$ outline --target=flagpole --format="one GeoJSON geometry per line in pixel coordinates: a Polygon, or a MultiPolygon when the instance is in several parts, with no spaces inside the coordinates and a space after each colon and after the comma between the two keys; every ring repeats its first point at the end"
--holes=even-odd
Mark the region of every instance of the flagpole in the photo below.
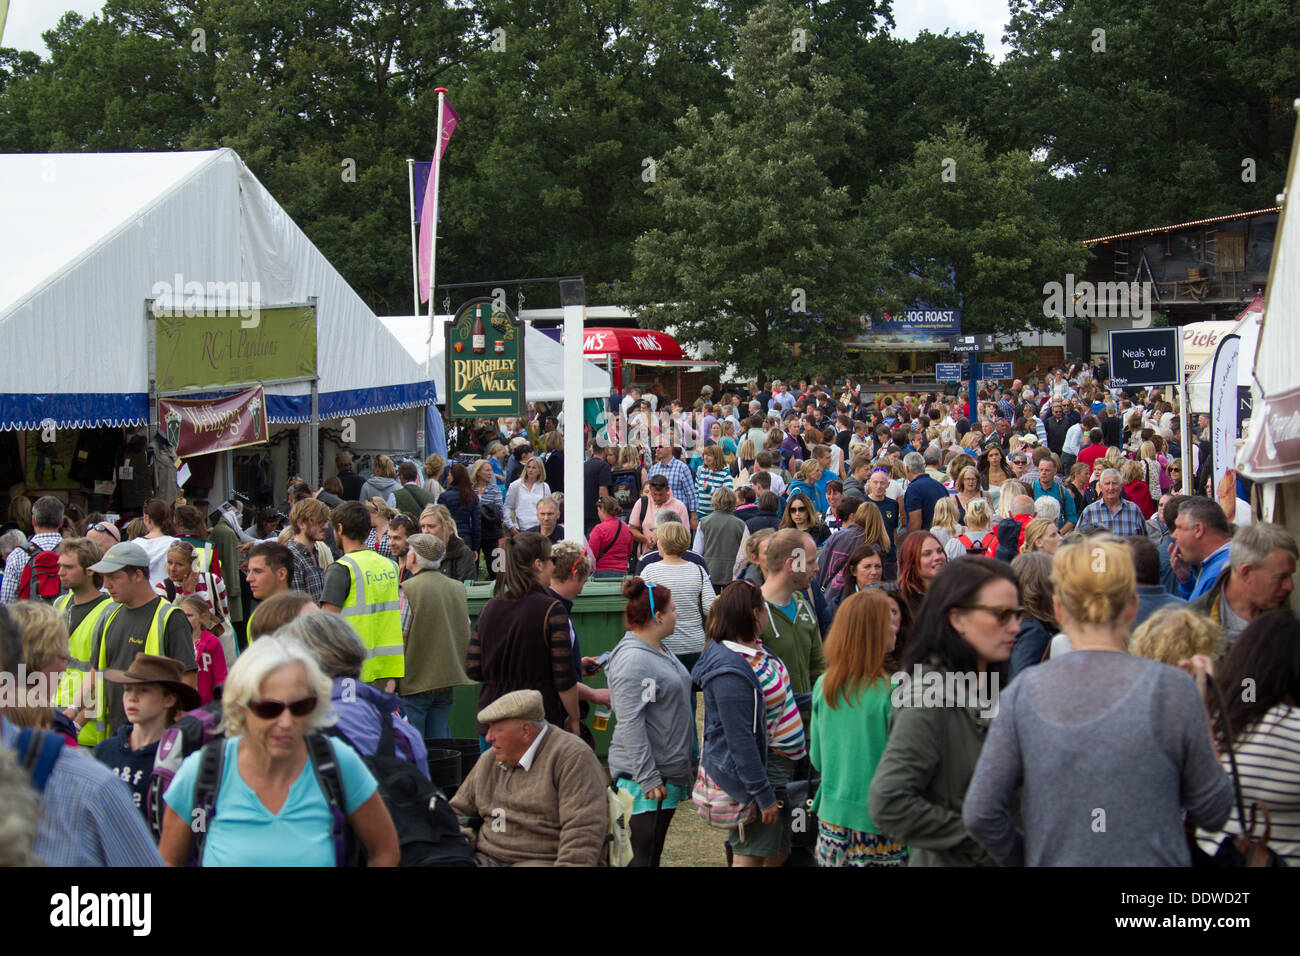
{"type": "Polygon", "coordinates": [[[435,284],[439,201],[440,166],[441,162],[445,96],[449,90],[438,87],[435,91],[438,95],[437,133],[438,139],[434,150],[433,181],[430,186],[433,190],[433,221],[431,225],[429,295],[429,328],[427,344],[426,375],[431,375],[431,366],[435,328],[436,283],[435,284]]]}
{"type": "Polygon", "coordinates": [[[416,222],[417,214],[415,203],[414,159],[408,158],[408,182],[410,201],[410,221],[413,277],[413,315],[420,315],[420,308],[418,269],[418,242],[416,222]]]}

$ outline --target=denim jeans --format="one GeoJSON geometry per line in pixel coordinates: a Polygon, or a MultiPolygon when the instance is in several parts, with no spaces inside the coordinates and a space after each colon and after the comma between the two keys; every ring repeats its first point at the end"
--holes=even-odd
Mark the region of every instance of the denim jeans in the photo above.
{"type": "Polygon", "coordinates": [[[419,732],[423,739],[446,739],[451,737],[449,721],[454,695],[453,687],[439,690],[431,690],[400,698],[403,710],[410,725],[419,732]]]}

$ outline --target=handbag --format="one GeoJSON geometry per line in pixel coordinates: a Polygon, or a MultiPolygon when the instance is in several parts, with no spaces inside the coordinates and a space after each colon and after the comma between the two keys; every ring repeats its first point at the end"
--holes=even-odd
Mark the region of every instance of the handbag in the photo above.
{"type": "Polygon", "coordinates": [[[809,762],[809,776],[804,779],[791,781],[783,787],[777,788],[777,798],[784,824],[791,833],[791,846],[797,848],[812,848],[816,845],[818,834],[818,819],[813,809],[814,800],[821,782],[821,775],[814,776],[809,762]]]}
{"type": "Polygon", "coordinates": [[[1224,837],[1213,855],[1201,849],[1195,838],[1194,828],[1188,820],[1187,835],[1192,854],[1192,866],[1206,868],[1273,867],[1287,867],[1286,862],[1267,845],[1271,834],[1271,821],[1267,805],[1253,800],[1248,823],[1233,744],[1227,731],[1226,710],[1220,689],[1213,678],[1209,678],[1220,714],[1224,719],[1225,728],[1224,743],[1228,753],[1238,818],[1241,828],[1240,835],[1224,837]],[[1257,816],[1263,819],[1263,833],[1257,837],[1255,833],[1257,816]]]}
{"type": "Polygon", "coordinates": [[[743,841],[743,827],[758,818],[757,809],[752,801],[744,805],[734,799],[711,778],[701,762],[698,771],[692,794],[692,800],[696,804],[698,814],[710,827],[728,830],[739,827],[743,841]]]}

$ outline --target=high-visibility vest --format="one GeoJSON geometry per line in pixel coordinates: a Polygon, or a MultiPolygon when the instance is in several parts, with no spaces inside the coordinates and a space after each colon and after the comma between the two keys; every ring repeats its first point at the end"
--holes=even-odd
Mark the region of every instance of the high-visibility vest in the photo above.
{"type": "Polygon", "coordinates": [[[338,561],[348,568],[352,581],[348,595],[341,609],[341,614],[359,636],[368,653],[359,676],[364,683],[383,678],[400,678],[404,676],[404,648],[401,631],[398,574],[396,563],[368,549],[344,554],[338,561]]]}
{"type": "MultiPolygon", "coordinates": [[[[99,685],[96,689],[96,719],[84,726],[78,736],[78,742],[83,746],[92,746],[107,738],[109,731],[109,708],[108,697],[103,688],[103,674],[107,667],[107,644],[106,637],[114,619],[123,606],[115,603],[111,614],[101,616],[94,630],[92,647],[98,645],[97,666],[99,685]]],[[[146,636],[142,653],[163,656],[162,638],[171,615],[180,610],[164,599],[160,599],[146,636]]]]}
{"type": "MultiPolygon", "coordinates": [[[[99,601],[74,630],[70,628],[68,667],[61,676],[55,695],[55,705],[60,708],[72,706],[77,699],[84,681],[91,667],[90,659],[93,648],[93,632],[109,606],[114,603],[110,600],[99,601]]],[[[54,606],[63,617],[66,626],[70,621],[73,595],[69,592],[56,599],[54,606]]]]}

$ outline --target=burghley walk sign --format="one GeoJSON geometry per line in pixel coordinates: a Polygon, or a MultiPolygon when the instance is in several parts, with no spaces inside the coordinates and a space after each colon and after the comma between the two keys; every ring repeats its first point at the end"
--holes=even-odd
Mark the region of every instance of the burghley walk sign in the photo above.
{"type": "Polygon", "coordinates": [[[450,418],[516,417],[524,414],[524,328],[505,304],[486,296],[467,301],[459,308],[446,331],[447,409],[450,418]]]}

